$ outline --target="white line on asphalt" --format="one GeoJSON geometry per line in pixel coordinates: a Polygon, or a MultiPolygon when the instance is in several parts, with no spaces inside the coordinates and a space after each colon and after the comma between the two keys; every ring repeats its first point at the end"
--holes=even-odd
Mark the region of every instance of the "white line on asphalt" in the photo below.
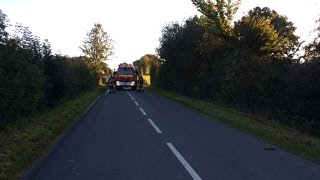
{"type": "Polygon", "coordinates": [[[148,119],[149,122],[153,127],[156,131],[157,133],[161,134],[162,132],[161,131],[151,119],[148,119]]]}
{"type": "Polygon", "coordinates": [[[130,98],[134,101],[136,100],[132,97],[130,98]]]}
{"type": "Polygon", "coordinates": [[[109,91],[108,89],[106,92],[106,96],[109,92],[109,91]]]}
{"type": "Polygon", "coordinates": [[[136,101],[134,101],[137,106],[139,106],[138,102],[136,101]]]}
{"type": "Polygon", "coordinates": [[[171,143],[166,143],[171,150],[179,160],[189,173],[192,177],[195,180],[201,180],[201,178],[199,176],[193,169],[189,164],[177,150],[171,143]]]}
{"type": "Polygon", "coordinates": [[[145,111],[141,108],[140,107],[140,112],[141,110],[142,114],[146,116],[147,115],[145,111]]]}

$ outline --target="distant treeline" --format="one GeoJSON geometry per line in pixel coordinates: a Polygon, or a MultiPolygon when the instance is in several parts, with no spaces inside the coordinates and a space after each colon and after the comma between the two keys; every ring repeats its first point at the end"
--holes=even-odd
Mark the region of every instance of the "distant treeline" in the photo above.
{"type": "Polygon", "coordinates": [[[165,89],[175,91],[190,96],[227,105],[244,111],[263,115],[274,121],[282,123],[308,133],[320,136],[320,34],[314,41],[302,49],[300,46],[299,37],[294,34],[296,28],[287,18],[268,8],[257,7],[250,11],[240,20],[232,23],[232,18],[239,5],[224,1],[214,1],[192,0],[194,4],[203,15],[199,17],[196,16],[187,20],[183,24],[173,23],[166,25],[163,29],[158,50],[160,67],[156,70],[157,74],[153,84],[165,89]],[[306,52],[301,56],[302,50],[306,52]]]}
{"type": "Polygon", "coordinates": [[[6,16],[0,9],[0,125],[6,123],[15,121],[23,117],[31,116],[63,102],[69,98],[73,97],[82,92],[90,89],[96,87],[97,83],[97,76],[95,72],[89,68],[83,57],[74,57],[73,58],[51,53],[50,43],[46,40],[41,43],[38,37],[32,35],[28,28],[21,26],[16,26],[14,33],[9,34],[6,29],[8,26],[8,21],[6,16]]]}

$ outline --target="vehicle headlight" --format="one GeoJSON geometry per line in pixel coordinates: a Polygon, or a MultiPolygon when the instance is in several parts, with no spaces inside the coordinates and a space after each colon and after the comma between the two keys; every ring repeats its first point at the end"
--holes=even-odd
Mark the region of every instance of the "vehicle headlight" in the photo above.
{"type": "Polygon", "coordinates": [[[118,81],[116,81],[116,85],[119,86],[120,84],[120,82],[118,81]]]}
{"type": "Polygon", "coordinates": [[[133,81],[131,81],[131,86],[134,86],[135,84],[135,82],[133,81]]]}

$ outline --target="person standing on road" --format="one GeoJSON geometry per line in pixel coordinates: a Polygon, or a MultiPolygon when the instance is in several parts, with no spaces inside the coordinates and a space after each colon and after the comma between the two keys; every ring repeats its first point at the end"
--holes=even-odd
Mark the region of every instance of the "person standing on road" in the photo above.
{"type": "Polygon", "coordinates": [[[113,76],[112,74],[108,80],[108,84],[107,82],[109,89],[110,93],[115,93],[115,78],[113,76]]]}
{"type": "Polygon", "coordinates": [[[138,91],[143,91],[143,88],[144,80],[141,74],[140,73],[138,80],[138,91]]]}

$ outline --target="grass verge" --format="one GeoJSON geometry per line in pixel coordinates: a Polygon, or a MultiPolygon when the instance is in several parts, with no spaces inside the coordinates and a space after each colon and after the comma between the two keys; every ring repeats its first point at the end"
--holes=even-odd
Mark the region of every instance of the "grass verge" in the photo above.
{"type": "Polygon", "coordinates": [[[36,117],[18,121],[14,124],[10,124],[4,128],[0,130],[0,179],[15,179],[19,178],[24,170],[30,167],[49,149],[50,145],[54,143],[62,132],[79,118],[81,114],[92,102],[100,93],[101,95],[102,88],[99,87],[89,92],[84,93],[71,100],[64,103],[36,117]]]}
{"type": "Polygon", "coordinates": [[[153,87],[148,89],[150,91],[168,98],[193,109],[204,114],[208,116],[216,119],[231,127],[238,129],[243,132],[266,142],[270,144],[274,145],[304,158],[312,161],[320,165],[320,138],[311,136],[300,132],[294,129],[289,128],[272,122],[262,117],[259,117],[251,114],[245,113],[240,112],[233,109],[222,107],[213,103],[191,98],[172,92],[153,87]]]}

